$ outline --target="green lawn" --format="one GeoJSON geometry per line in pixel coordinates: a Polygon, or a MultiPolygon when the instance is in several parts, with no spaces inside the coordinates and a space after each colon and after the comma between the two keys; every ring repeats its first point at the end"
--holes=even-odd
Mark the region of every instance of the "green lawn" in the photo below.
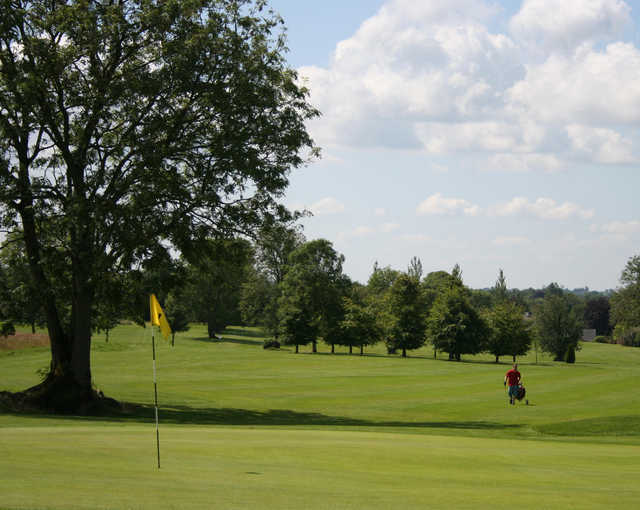
{"type": "MultiPolygon", "coordinates": [[[[317,355],[289,350],[263,351],[258,331],[230,329],[221,343],[208,341],[203,326],[177,336],[175,348],[161,341],[158,350],[158,379],[162,470],[156,468],[150,331],[134,326],[122,326],[112,333],[108,345],[102,336],[94,338],[93,372],[96,385],[108,395],[133,404],[131,414],[110,419],[0,415],[0,509],[42,509],[289,508],[293,509],[462,508],[588,508],[635,507],[640,497],[640,402],[634,390],[640,382],[640,349],[586,343],[571,366],[533,354],[519,362],[531,405],[509,406],[502,383],[508,360],[497,366],[489,356],[470,357],[458,363],[435,359],[427,347],[407,359],[386,356],[381,345],[363,357],[347,355],[344,349],[332,356],[325,345],[317,355]]],[[[40,347],[15,351],[0,351],[0,390],[20,390],[39,381],[37,371],[47,365],[48,351],[40,347]]]]}

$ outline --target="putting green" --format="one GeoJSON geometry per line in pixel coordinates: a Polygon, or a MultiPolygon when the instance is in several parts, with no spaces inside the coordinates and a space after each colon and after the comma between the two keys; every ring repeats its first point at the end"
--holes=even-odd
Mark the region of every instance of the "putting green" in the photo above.
{"type": "Polygon", "coordinates": [[[154,427],[150,426],[68,423],[64,420],[45,420],[47,424],[3,427],[0,439],[1,508],[129,509],[156,508],[209,508],[232,509],[261,508],[319,509],[466,508],[511,508],[515,501],[520,509],[634,507],[639,499],[640,446],[628,446],[391,433],[180,426],[164,426],[161,431],[162,469],[156,470],[154,427]]]}

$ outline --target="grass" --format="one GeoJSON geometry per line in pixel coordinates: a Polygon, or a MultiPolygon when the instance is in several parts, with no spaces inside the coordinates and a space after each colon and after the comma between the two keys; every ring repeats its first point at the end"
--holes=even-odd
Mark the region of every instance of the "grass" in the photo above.
{"type": "MultiPolygon", "coordinates": [[[[405,359],[385,355],[382,345],[363,356],[348,356],[344,348],[332,356],[325,345],[320,353],[263,350],[259,331],[230,327],[221,342],[207,340],[205,328],[199,325],[177,336],[175,348],[161,341],[157,349],[162,470],[156,469],[152,398],[150,332],[136,326],[121,326],[111,333],[109,344],[102,336],[94,338],[92,363],[95,383],[109,396],[131,403],[127,415],[99,418],[0,415],[0,509],[293,508],[507,508],[588,508],[633,507],[640,496],[640,414],[635,389],[640,381],[640,349],[604,344],[585,344],[574,365],[559,364],[534,353],[519,362],[531,405],[508,406],[502,382],[508,359],[497,366],[490,356],[469,357],[458,363],[435,359],[427,347],[405,359]]],[[[37,372],[49,361],[47,348],[35,347],[0,352],[0,389],[16,391],[38,382],[37,372]]]]}

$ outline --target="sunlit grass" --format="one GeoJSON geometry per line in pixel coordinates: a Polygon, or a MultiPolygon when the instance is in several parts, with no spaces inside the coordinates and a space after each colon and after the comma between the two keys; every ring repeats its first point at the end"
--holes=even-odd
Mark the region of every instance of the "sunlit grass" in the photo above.
{"type": "MultiPolygon", "coordinates": [[[[94,337],[92,366],[95,384],[107,395],[128,403],[126,414],[109,418],[56,417],[0,415],[0,508],[58,509],[77,508],[506,508],[516,501],[520,508],[587,508],[634,507],[640,492],[635,481],[640,473],[640,403],[632,390],[640,381],[640,349],[590,343],[577,353],[577,364],[567,365],[533,353],[519,361],[530,404],[508,405],[502,381],[511,360],[496,365],[490,356],[469,357],[458,363],[434,358],[428,346],[405,359],[387,355],[383,346],[377,346],[361,357],[340,347],[334,356],[324,344],[316,356],[305,347],[298,356],[290,349],[264,351],[259,330],[229,329],[221,342],[208,340],[203,325],[177,336],[175,348],[157,338],[162,470],[157,470],[152,406],[153,398],[150,330],[127,324],[112,331],[108,344],[102,335],[94,337]]],[[[48,349],[36,347],[0,353],[0,390],[20,390],[38,382],[38,370],[48,364],[48,349]]]]}

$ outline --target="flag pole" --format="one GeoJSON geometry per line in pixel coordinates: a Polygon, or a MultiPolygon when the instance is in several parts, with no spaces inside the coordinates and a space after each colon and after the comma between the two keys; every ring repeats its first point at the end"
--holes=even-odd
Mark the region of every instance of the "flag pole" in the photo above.
{"type": "Polygon", "coordinates": [[[159,434],[158,405],[157,391],[156,370],[155,338],[155,329],[152,323],[151,327],[152,329],[152,341],[153,363],[153,375],[154,393],[155,415],[156,436],[157,450],[157,464],[159,470],[160,468],[160,457],[159,434]]]}

